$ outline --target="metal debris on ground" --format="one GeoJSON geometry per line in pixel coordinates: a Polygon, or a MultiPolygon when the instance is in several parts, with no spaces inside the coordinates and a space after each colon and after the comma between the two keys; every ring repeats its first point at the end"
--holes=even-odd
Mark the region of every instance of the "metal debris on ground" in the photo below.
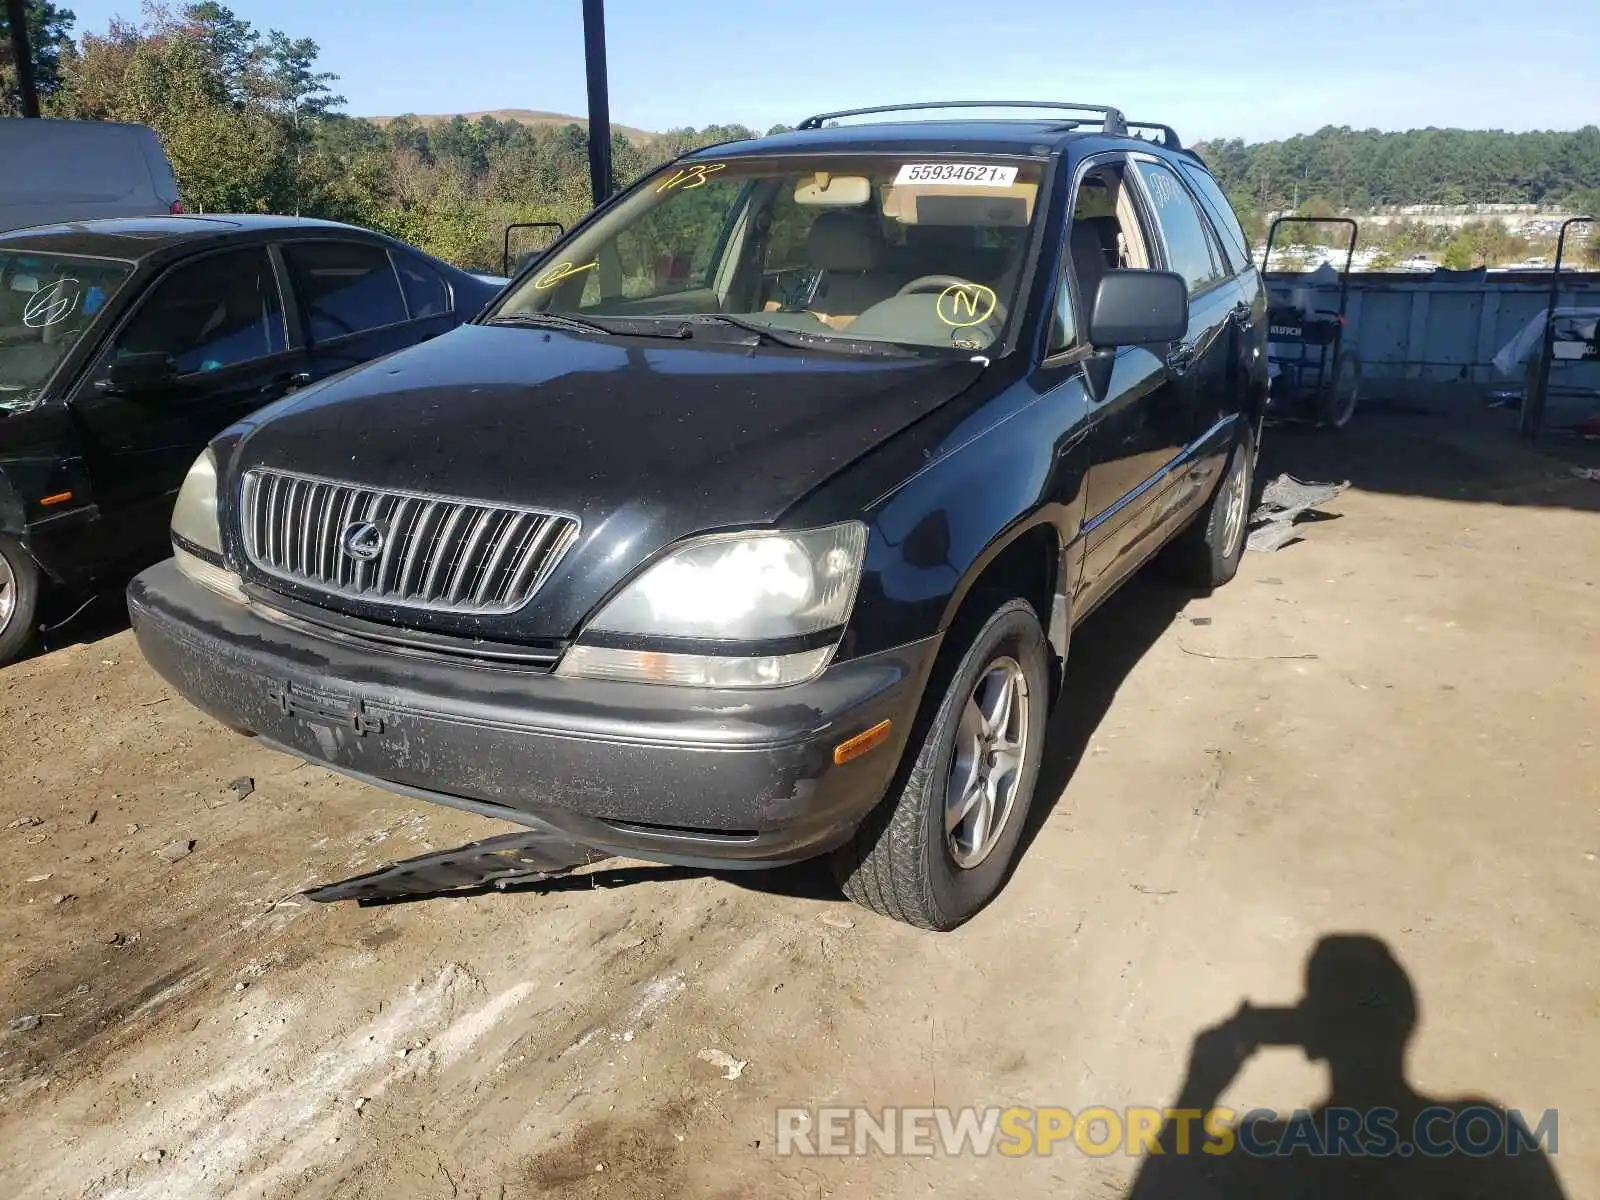
{"type": "Polygon", "coordinates": [[[249,776],[241,776],[231,782],[228,786],[238,799],[243,800],[252,794],[255,789],[255,780],[249,776]]]}
{"type": "Polygon", "coordinates": [[[25,816],[9,822],[6,829],[14,829],[25,828],[37,825],[42,824],[41,820],[34,816],[25,816]]]}
{"type": "Polygon", "coordinates": [[[37,1015],[27,1015],[11,1020],[9,1028],[12,1033],[29,1032],[37,1028],[41,1022],[41,1018],[37,1015]]]}
{"type": "Polygon", "coordinates": [[[195,844],[192,839],[179,839],[163,847],[157,852],[159,856],[169,863],[176,863],[189,855],[192,851],[195,844]]]}
{"type": "Polygon", "coordinates": [[[1246,545],[1251,551],[1272,552],[1299,538],[1294,527],[1302,516],[1335,498],[1350,486],[1349,481],[1334,483],[1302,481],[1284,472],[1263,488],[1261,503],[1251,516],[1251,530],[1246,545]]]}

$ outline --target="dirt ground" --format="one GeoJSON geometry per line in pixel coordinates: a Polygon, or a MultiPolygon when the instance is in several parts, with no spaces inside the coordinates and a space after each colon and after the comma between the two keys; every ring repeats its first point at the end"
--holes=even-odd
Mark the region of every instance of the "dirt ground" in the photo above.
{"type": "MultiPolygon", "coordinates": [[[[1421,1009],[1406,1076],[1418,1091],[1561,1112],[1556,1172],[1566,1197],[1600,1196],[1600,515],[1600,486],[1516,445],[1507,424],[1373,413],[1343,438],[1276,435],[1262,468],[1356,483],[1296,545],[1247,558],[1236,583],[1203,600],[1141,578],[1080,631],[1051,735],[1033,835],[1012,883],[990,909],[954,935],[917,933],[852,907],[812,868],[749,877],[613,862],[544,888],[369,908],[306,902],[303,887],[505,830],[502,825],[381,793],[232,736],[175,697],[142,662],[129,632],[95,627],[0,673],[0,1191],[12,1197],[803,1197],[1120,1196],[1140,1161],[1060,1149],[1051,1157],[780,1158],[773,1150],[776,1108],[826,1105],[1165,1105],[1178,1094],[1195,1036],[1241,1004],[1295,1004],[1307,957],[1325,934],[1381,938],[1409,975],[1421,1009]],[[177,841],[193,851],[170,864],[157,852],[177,841]]],[[[1313,1105],[1327,1092],[1327,1071],[1287,1045],[1255,1054],[1222,1099],[1236,1108],[1313,1105]]]]}

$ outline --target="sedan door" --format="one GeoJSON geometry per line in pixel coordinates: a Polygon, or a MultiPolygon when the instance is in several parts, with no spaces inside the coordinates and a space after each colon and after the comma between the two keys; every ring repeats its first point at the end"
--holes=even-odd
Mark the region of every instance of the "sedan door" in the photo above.
{"type": "Polygon", "coordinates": [[[450,286],[424,259],[376,241],[323,238],[283,242],[281,247],[296,298],[303,336],[311,347],[313,377],[321,379],[448,331],[461,321],[450,286]]]}
{"type": "Polygon", "coordinates": [[[209,253],[183,262],[159,276],[112,337],[109,347],[75,384],[68,401],[82,440],[106,534],[133,561],[165,549],[172,504],[187,470],[211,438],[238,419],[282,396],[307,377],[308,357],[288,336],[278,279],[265,245],[209,253]],[[176,374],[168,386],[134,395],[116,391],[107,379],[111,363],[124,355],[168,354],[176,374]]]}

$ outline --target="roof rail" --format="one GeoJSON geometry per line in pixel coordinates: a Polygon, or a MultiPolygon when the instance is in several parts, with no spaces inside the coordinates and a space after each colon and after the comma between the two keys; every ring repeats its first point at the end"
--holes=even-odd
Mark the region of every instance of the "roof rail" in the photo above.
{"type": "Polygon", "coordinates": [[[1103,133],[1119,135],[1127,134],[1127,123],[1122,112],[1113,106],[1071,102],[1032,101],[959,100],[955,101],[933,101],[874,106],[818,114],[805,118],[797,128],[801,130],[813,130],[822,128],[825,122],[845,117],[935,109],[974,108],[1004,108],[1060,110],[1097,113],[1103,117],[1103,133]]]}
{"type": "Polygon", "coordinates": [[[1179,137],[1172,127],[1164,124],[1139,121],[1125,121],[1126,126],[1129,131],[1142,130],[1151,130],[1161,134],[1161,144],[1164,148],[1175,151],[1182,151],[1184,148],[1179,137]]]}

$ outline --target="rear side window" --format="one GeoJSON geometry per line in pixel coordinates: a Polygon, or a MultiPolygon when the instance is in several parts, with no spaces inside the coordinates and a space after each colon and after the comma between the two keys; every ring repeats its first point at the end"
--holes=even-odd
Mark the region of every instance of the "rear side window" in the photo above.
{"type": "Polygon", "coordinates": [[[451,294],[447,285],[434,269],[406,254],[391,251],[401,284],[409,314],[413,320],[437,316],[452,311],[451,294]]]}
{"type": "Polygon", "coordinates": [[[1152,201],[1167,248],[1170,268],[1188,281],[1190,295],[1196,295],[1226,278],[1226,272],[1206,230],[1204,221],[1188,191],[1174,173],[1158,163],[1140,160],[1137,167],[1152,201]]]}
{"type": "Polygon", "coordinates": [[[215,371],[275,354],[285,350],[284,321],[275,275],[264,247],[212,255],[179,267],[156,285],[118,337],[113,351],[118,356],[135,353],[165,353],[171,356],[179,374],[215,371]]]}
{"type": "Polygon", "coordinates": [[[1229,256],[1235,269],[1241,269],[1252,261],[1248,239],[1224,193],[1208,171],[1184,165],[1183,171],[1193,186],[1215,229],[1219,231],[1226,244],[1229,256]]]}
{"type": "Polygon", "coordinates": [[[397,275],[385,247],[352,242],[330,241],[286,244],[284,250],[313,342],[324,342],[408,320],[408,313],[397,275]]]}

